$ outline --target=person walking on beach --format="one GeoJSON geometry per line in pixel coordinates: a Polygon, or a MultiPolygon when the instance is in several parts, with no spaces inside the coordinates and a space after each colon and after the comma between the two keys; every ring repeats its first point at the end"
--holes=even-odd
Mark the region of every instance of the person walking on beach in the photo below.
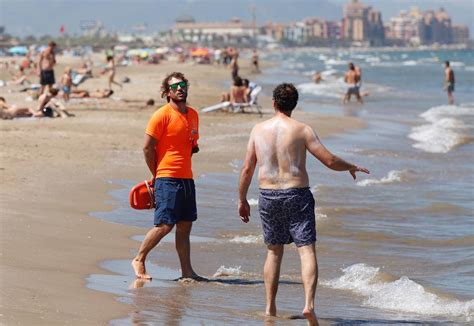
{"type": "Polygon", "coordinates": [[[355,66],[351,61],[349,64],[349,69],[346,73],[344,79],[345,82],[350,85],[348,89],[343,98],[342,103],[344,104],[350,101],[351,95],[355,95],[358,101],[358,102],[362,104],[363,102],[362,98],[360,94],[360,86],[361,80],[360,69],[358,73],[358,71],[355,66]]]}
{"type": "Polygon", "coordinates": [[[259,66],[259,58],[258,53],[256,49],[253,50],[252,59],[252,72],[257,73],[261,72],[260,71],[259,66]]]}
{"type": "Polygon", "coordinates": [[[107,72],[108,74],[108,89],[111,90],[112,90],[112,84],[118,85],[121,88],[123,88],[123,85],[121,83],[114,81],[116,69],[115,66],[115,60],[113,56],[107,56],[106,58],[107,62],[107,66],[104,72],[107,72]]]}
{"type": "Polygon", "coordinates": [[[190,234],[193,222],[197,220],[197,214],[195,192],[191,163],[193,153],[197,153],[199,149],[197,143],[199,137],[198,128],[198,115],[196,110],[186,105],[189,83],[183,74],[179,72],[174,72],[165,77],[161,85],[162,96],[167,98],[168,103],[157,110],[150,119],[146,128],[145,141],[143,150],[146,163],[155,180],[154,184],[156,207],[154,213],[154,227],[148,231],[132,264],[137,278],[144,279],[152,279],[145,269],[145,260],[149,252],[176,226],[176,248],[181,266],[182,278],[191,278],[197,280],[204,280],[193,271],[190,256],[190,234]]]}
{"type": "Polygon", "coordinates": [[[450,62],[449,61],[445,61],[445,89],[447,91],[448,97],[448,104],[453,106],[454,102],[453,94],[455,87],[455,79],[454,72],[450,66],[450,62]]]}
{"type": "Polygon", "coordinates": [[[306,169],[306,152],[308,151],[330,169],[338,171],[348,171],[355,180],[357,172],[370,173],[367,169],[347,162],[333,154],[323,146],[318,137],[311,127],[292,118],[291,114],[298,101],[298,92],[293,84],[284,83],[277,86],[273,92],[273,106],[275,113],[272,118],[256,125],[251,132],[246,155],[240,177],[238,210],[242,221],[248,223],[250,216],[250,207],[246,197],[257,163],[259,167],[258,179],[260,191],[259,200],[259,211],[263,228],[264,240],[268,250],[263,272],[266,292],[266,304],[265,315],[276,316],[277,309],[275,301],[278,288],[281,264],[285,245],[294,242],[297,247],[301,262],[302,278],[305,295],[305,303],[303,314],[310,325],[317,325],[317,319],[314,310],[314,301],[318,276],[318,270],[315,244],[316,236],[314,208],[315,204],[313,196],[309,189],[309,181],[306,169]]]}
{"type": "Polygon", "coordinates": [[[41,83],[40,91],[40,95],[42,95],[47,85],[49,91],[54,84],[55,84],[54,67],[56,63],[55,51],[56,45],[55,41],[50,41],[47,48],[42,51],[39,56],[38,67],[38,74],[40,78],[40,85],[41,83]]]}

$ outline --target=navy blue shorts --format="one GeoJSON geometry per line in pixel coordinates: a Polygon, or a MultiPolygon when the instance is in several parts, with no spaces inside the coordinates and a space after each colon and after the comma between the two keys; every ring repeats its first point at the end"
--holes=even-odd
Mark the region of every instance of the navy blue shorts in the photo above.
{"type": "Polygon", "coordinates": [[[278,245],[289,244],[293,242],[299,247],[311,244],[316,241],[316,226],[314,208],[315,210],[315,202],[312,194],[308,188],[292,188],[290,189],[260,189],[259,202],[259,210],[264,236],[264,242],[268,245],[278,245]]]}
{"type": "Polygon", "coordinates": [[[195,221],[197,218],[197,212],[194,179],[164,178],[157,178],[155,181],[155,194],[156,206],[154,214],[154,225],[167,224],[175,224],[180,221],[195,221]]]}

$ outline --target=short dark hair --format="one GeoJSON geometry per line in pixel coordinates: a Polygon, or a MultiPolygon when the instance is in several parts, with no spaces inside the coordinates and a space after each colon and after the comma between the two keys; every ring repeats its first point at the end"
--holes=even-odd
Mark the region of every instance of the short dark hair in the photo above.
{"type": "Polygon", "coordinates": [[[244,86],[248,87],[249,85],[249,80],[247,79],[242,79],[242,82],[244,86]]]}
{"type": "Polygon", "coordinates": [[[48,46],[53,46],[53,47],[58,45],[53,41],[50,41],[48,44],[48,46]]]}
{"type": "Polygon", "coordinates": [[[445,65],[449,67],[450,66],[450,62],[449,61],[445,61],[445,65]]]}
{"type": "Polygon", "coordinates": [[[52,87],[49,89],[50,94],[54,96],[55,96],[57,95],[59,91],[58,88],[52,87]]]}
{"type": "Polygon", "coordinates": [[[298,101],[298,96],[299,98],[298,92],[296,88],[293,84],[289,83],[282,83],[275,88],[273,92],[273,99],[275,103],[275,106],[278,111],[287,112],[291,112],[295,108],[298,101]]]}
{"type": "Polygon", "coordinates": [[[106,58],[107,61],[111,61],[114,57],[110,55],[107,55],[106,58]]]}
{"type": "Polygon", "coordinates": [[[163,79],[161,87],[161,97],[164,98],[166,97],[168,102],[169,102],[169,96],[167,96],[167,95],[169,91],[169,80],[171,80],[173,78],[182,79],[180,80],[185,81],[189,86],[188,78],[187,80],[183,73],[179,72],[173,72],[169,74],[163,79]]]}
{"type": "Polygon", "coordinates": [[[349,69],[351,70],[355,70],[355,67],[353,63],[352,62],[348,62],[350,63],[347,65],[349,65],[349,69]]]}
{"type": "Polygon", "coordinates": [[[5,98],[4,97],[0,97],[0,101],[5,102],[6,102],[5,98]]]}

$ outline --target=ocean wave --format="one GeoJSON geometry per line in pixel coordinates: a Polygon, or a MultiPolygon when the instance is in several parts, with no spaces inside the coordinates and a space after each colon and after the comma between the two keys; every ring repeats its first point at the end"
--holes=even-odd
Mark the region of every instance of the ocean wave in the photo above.
{"type": "Polygon", "coordinates": [[[297,85],[297,87],[302,94],[308,94],[312,95],[329,97],[334,98],[340,98],[346,91],[347,87],[343,81],[339,80],[327,81],[326,80],[319,84],[313,83],[305,83],[297,85]]]}
{"type": "Polygon", "coordinates": [[[430,124],[413,127],[408,137],[418,142],[412,146],[427,152],[436,153],[446,153],[455,147],[469,141],[470,137],[464,133],[466,129],[471,127],[465,118],[469,116],[474,116],[474,107],[464,106],[447,105],[430,108],[419,116],[423,118],[430,124]]]}
{"type": "Polygon", "coordinates": [[[388,184],[396,182],[400,182],[402,181],[403,173],[402,171],[392,170],[393,171],[389,171],[388,175],[385,177],[380,178],[382,179],[365,179],[356,183],[357,186],[365,187],[366,186],[377,184],[388,184]]]}
{"type": "Polygon", "coordinates": [[[226,267],[223,265],[221,266],[220,266],[216,272],[213,276],[213,277],[232,276],[239,276],[242,274],[241,267],[241,266],[230,267],[226,267]]]}
{"type": "Polygon", "coordinates": [[[234,243],[253,244],[259,243],[263,243],[263,235],[249,235],[245,236],[236,236],[233,238],[229,240],[229,242],[234,243]]]}
{"type": "Polygon", "coordinates": [[[447,316],[464,317],[467,321],[471,321],[474,316],[474,300],[464,301],[444,298],[427,291],[423,286],[405,276],[398,279],[391,277],[387,277],[387,274],[381,273],[379,268],[374,267],[364,264],[356,264],[342,269],[343,274],[341,277],[327,281],[322,281],[321,284],[332,288],[344,290],[350,290],[361,296],[365,297],[364,304],[376,308],[408,313],[434,316],[447,316]]]}

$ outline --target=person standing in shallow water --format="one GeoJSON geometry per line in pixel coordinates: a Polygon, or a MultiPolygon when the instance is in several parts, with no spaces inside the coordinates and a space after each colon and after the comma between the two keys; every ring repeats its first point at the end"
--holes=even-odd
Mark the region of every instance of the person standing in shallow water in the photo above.
{"type": "Polygon", "coordinates": [[[448,97],[448,104],[453,106],[454,102],[453,94],[455,87],[455,81],[454,72],[450,66],[450,62],[449,61],[445,61],[445,90],[447,91],[448,97]]]}
{"type": "Polygon", "coordinates": [[[264,235],[264,240],[268,249],[264,269],[264,280],[266,292],[266,307],[265,312],[267,316],[276,316],[277,310],[275,301],[279,283],[280,269],[284,251],[284,245],[294,242],[300,255],[302,279],[305,293],[305,303],[303,314],[310,325],[319,325],[313,308],[318,276],[318,269],[315,245],[316,239],[315,216],[314,212],[315,204],[313,196],[309,189],[309,180],[306,168],[306,151],[310,153],[330,169],[338,171],[348,171],[355,180],[357,172],[370,173],[367,169],[347,162],[333,154],[325,148],[311,127],[292,118],[291,114],[298,101],[298,93],[293,84],[282,83],[273,90],[273,106],[275,113],[274,117],[256,125],[251,132],[246,155],[240,177],[238,210],[242,221],[248,223],[250,215],[250,207],[246,197],[257,163],[259,167],[258,179],[260,191],[259,200],[259,209],[264,235]]]}
{"type": "Polygon", "coordinates": [[[152,278],[146,271],[145,261],[148,254],[176,225],[175,243],[181,267],[182,278],[191,278],[197,280],[205,280],[194,272],[191,264],[190,251],[190,235],[193,223],[197,218],[195,190],[191,165],[192,155],[198,152],[199,124],[197,111],[186,105],[189,84],[183,73],[175,72],[167,76],[162,83],[162,97],[166,97],[168,102],[154,113],[147,126],[143,151],[146,163],[155,180],[155,196],[156,206],[154,214],[154,227],[148,231],[132,264],[135,273],[137,278],[148,280],[152,278]]]}

